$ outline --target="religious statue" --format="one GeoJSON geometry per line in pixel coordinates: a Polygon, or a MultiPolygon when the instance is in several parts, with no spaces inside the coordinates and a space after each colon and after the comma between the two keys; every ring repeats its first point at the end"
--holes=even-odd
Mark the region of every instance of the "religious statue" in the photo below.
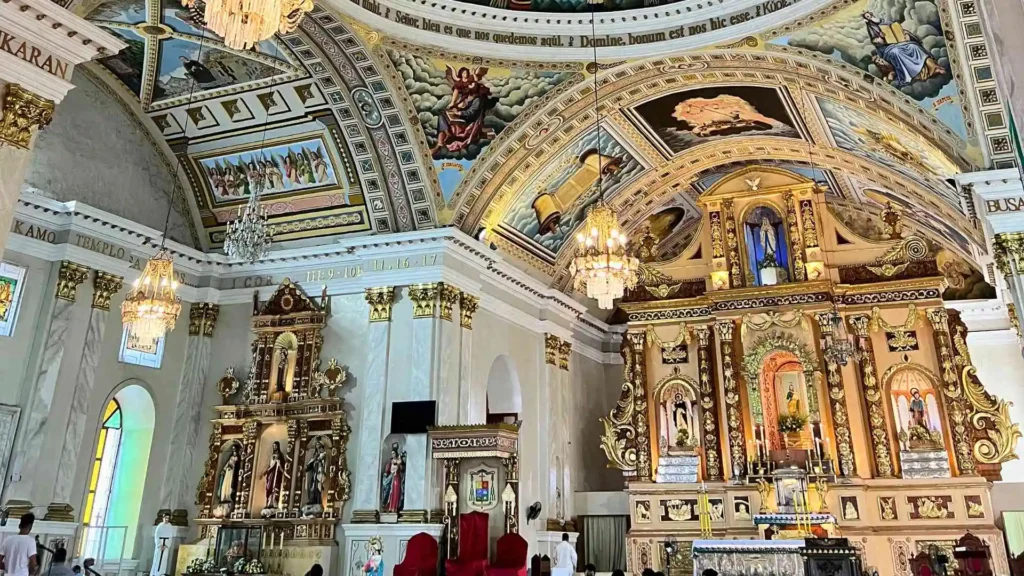
{"type": "Polygon", "coordinates": [[[327,454],[321,439],[317,437],[314,449],[314,455],[306,466],[306,504],[303,508],[303,514],[307,516],[317,513],[322,512],[322,496],[326,474],[327,454]]]}
{"type": "Polygon", "coordinates": [[[844,518],[848,520],[859,520],[859,513],[853,501],[851,500],[846,500],[844,507],[844,518]]]}
{"type": "Polygon", "coordinates": [[[676,429],[676,436],[674,440],[676,445],[680,447],[689,446],[691,436],[687,422],[688,416],[685,404],[680,403],[675,405],[674,412],[674,421],[676,429]]]}
{"type": "Polygon", "coordinates": [[[357,571],[368,576],[383,576],[384,571],[383,552],[383,545],[380,537],[374,536],[366,543],[367,553],[367,560],[363,562],[356,561],[356,567],[357,571]]]}
{"type": "Polygon", "coordinates": [[[169,564],[171,557],[171,552],[170,548],[171,540],[175,535],[175,528],[170,524],[170,514],[163,514],[161,521],[154,529],[154,557],[151,565],[150,576],[166,576],[168,573],[169,564]]]}
{"type": "Polygon", "coordinates": [[[233,503],[237,484],[238,477],[237,473],[240,460],[239,447],[237,443],[232,445],[230,454],[221,472],[221,479],[218,488],[218,502],[223,504],[226,503],[233,503]]]}
{"type": "Polygon", "coordinates": [[[391,446],[389,459],[385,463],[382,480],[382,494],[381,499],[382,505],[381,512],[396,513],[404,509],[404,487],[406,471],[406,451],[400,451],[398,442],[394,442],[391,446]]]}
{"type": "Polygon", "coordinates": [[[270,461],[260,477],[265,480],[266,504],[261,513],[262,516],[269,516],[281,508],[281,500],[283,492],[284,482],[287,476],[285,468],[285,457],[281,451],[280,446],[280,442],[274,441],[270,461]]]}
{"type": "Polygon", "coordinates": [[[767,217],[763,217],[759,228],[760,242],[764,255],[761,265],[762,268],[777,266],[776,254],[777,248],[777,239],[775,227],[772,225],[767,217]]]}
{"type": "Polygon", "coordinates": [[[795,416],[799,414],[800,407],[799,404],[800,400],[793,384],[791,383],[788,388],[786,395],[787,408],[789,415],[795,416]]]}
{"type": "Polygon", "coordinates": [[[911,399],[909,407],[912,418],[912,426],[919,426],[928,429],[925,403],[918,388],[911,388],[911,399]]]}

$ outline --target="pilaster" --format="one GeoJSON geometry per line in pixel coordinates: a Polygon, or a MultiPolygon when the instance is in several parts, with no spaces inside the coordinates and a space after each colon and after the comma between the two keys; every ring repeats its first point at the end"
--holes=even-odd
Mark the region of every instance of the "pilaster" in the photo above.
{"type": "Polygon", "coordinates": [[[543,494],[542,509],[547,511],[547,518],[555,520],[566,520],[565,501],[566,496],[560,488],[564,476],[562,471],[568,466],[566,444],[569,429],[562,403],[562,386],[559,365],[559,352],[561,339],[553,334],[544,334],[544,359],[543,380],[541,384],[542,429],[538,430],[539,447],[544,457],[537,462],[537,468],[542,471],[540,475],[544,487],[543,494]]]}
{"type": "Polygon", "coordinates": [[[94,275],[92,304],[85,339],[84,348],[73,391],[71,408],[60,454],[52,503],[49,507],[45,520],[62,521],[73,521],[72,508],[69,502],[86,426],[90,395],[93,389],[102,346],[111,297],[123,287],[123,277],[98,271],[94,275]]]}
{"type": "MultiPolygon", "coordinates": [[[[412,344],[409,356],[411,375],[405,400],[426,400],[434,398],[434,379],[436,374],[435,351],[441,322],[437,317],[439,285],[432,283],[409,286],[408,293],[413,306],[412,333],[412,344]]],[[[405,448],[407,455],[405,489],[405,512],[420,512],[425,516],[436,500],[428,500],[428,495],[432,495],[434,479],[431,472],[432,464],[428,460],[427,434],[406,435],[405,448]]]]}
{"type": "Polygon", "coordinates": [[[878,379],[874,350],[869,331],[870,315],[858,315],[850,318],[849,323],[854,329],[859,360],[858,365],[868,420],[868,427],[873,454],[875,477],[888,478],[894,477],[892,454],[885,418],[886,403],[883,399],[882,387],[878,379]]]}
{"type": "Polygon", "coordinates": [[[440,284],[439,289],[439,336],[438,385],[436,396],[438,403],[438,416],[437,421],[439,425],[453,425],[459,423],[459,394],[461,351],[461,327],[453,318],[455,306],[459,302],[460,290],[451,284],[440,284]]]}
{"type": "Polygon", "coordinates": [[[31,502],[33,497],[39,499],[41,489],[36,486],[35,466],[31,463],[41,457],[46,433],[46,426],[51,417],[51,410],[61,373],[61,367],[68,344],[68,332],[73,318],[78,286],[88,278],[91,269],[66,260],[61,262],[57,277],[55,301],[48,321],[38,369],[30,394],[26,422],[19,435],[20,440],[13,459],[12,472],[20,477],[18,481],[12,483],[6,493],[7,501],[18,500],[31,502]],[[27,472],[29,476],[20,476],[27,472]]]}
{"type": "Polygon", "coordinates": [[[459,307],[461,332],[459,390],[459,424],[473,424],[484,423],[486,419],[486,393],[480,394],[474,394],[472,378],[472,323],[479,304],[479,298],[463,292],[460,294],[459,307]]]}
{"type": "Polygon", "coordinates": [[[956,464],[960,476],[973,476],[977,474],[973,451],[973,439],[969,417],[972,411],[971,404],[967,399],[958,374],[959,368],[955,361],[948,325],[948,314],[944,308],[931,308],[926,314],[932,326],[932,331],[939,362],[943,384],[942,389],[945,399],[956,464]]]}
{"type": "Polygon", "coordinates": [[[637,447],[636,468],[636,475],[639,482],[652,482],[651,441],[648,423],[648,406],[646,342],[646,331],[631,331],[626,334],[626,343],[632,353],[632,365],[626,377],[632,379],[634,390],[634,400],[633,425],[635,430],[637,447]]]}
{"type": "Polygon", "coordinates": [[[191,490],[189,475],[195,458],[199,432],[204,416],[202,408],[203,389],[208,379],[214,330],[219,313],[219,305],[207,303],[194,303],[190,306],[188,335],[182,372],[180,377],[170,447],[161,496],[161,508],[171,511],[173,521],[180,524],[181,518],[188,518],[187,508],[190,500],[191,490]]]}
{"type": "Polygon", "coordinates": [[[742,412],[740,404],[740,392],[735,376],[733,339],[736,325],[730,319],[717,322],[714,326],[720,348],[727,432],[731,469],[731,478],[734,483],[742,481],[746,459],[744,427],[742,412]]]}
{"type": "Polygon", "coordinates": [[[722,432],[719,420],[719,407],[721,403],[714,367],[714,353],[712,345],[712,329],[708,326],[697,326],[693,329],[697,337],[698,370],[702,417],[702,427],[704,434],[701,443],[704,450],[704,480],[719,481],[724,479],[722,462],[721,447],[722,432]]]}
{"type": "Polygon", "coordinates": [[[395,300],[394,287],[367,288],[365,295],[369,308],[369,323],[367,333],[367,349],[369,353],[364,381],[367,390],[373,391],[364,395],[360,411],[357,458],[356,470],[372,471],[370,481],[356,481],[353,502],[354,518],[375,518],[378,507],[378,494],[376,478],[381,466],[381,443],[383,439],[384,407],[388,377],[388,353],[390,342],[392,308],[395,300]]]}
{"type": "MultiPolygon", "coordinates": [[[[839,477],[846,479],[853,478],[856,474],[856,463],[854,453],[844,386],[842,377],[841,366],[834,358],[827,356],[825,361],[826,369],[826,384],[830,406],[839,464],[839,477]]],[[[829,318],[830,312],[818,312],[815,317],[820,330],[827,344],[832,338],[832,325],[829,318]]]]}

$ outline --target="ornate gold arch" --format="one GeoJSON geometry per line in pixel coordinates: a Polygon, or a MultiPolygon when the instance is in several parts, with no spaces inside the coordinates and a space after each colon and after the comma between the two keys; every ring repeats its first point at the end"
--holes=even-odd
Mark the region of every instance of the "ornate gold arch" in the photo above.
{"type": "Polygon", "coordinates": [[[694,402],[699,402],[699,386],[696,380],[689,376],[677,373],[673,373],[660,380],[653,388],[653,397],[656,402],[660,402],[661,396],[669,386],[676,383],[680,383],[689,390],[693,397],[694,402]]]}
{"type": "Polygon", "coordinates": [[[748,396],[753,416],[761,417],[762,411],[760,396],[760,369],[765,358],[776,352],[788,352],[794,355],[801,363],[808,385],[814,382],[813,374],[820,369],[818,360],[806,343],[801,341],[794,334],[778,331],[771,331],[759,338],[745,353],[742,364],[748,388],[748,396]]]}

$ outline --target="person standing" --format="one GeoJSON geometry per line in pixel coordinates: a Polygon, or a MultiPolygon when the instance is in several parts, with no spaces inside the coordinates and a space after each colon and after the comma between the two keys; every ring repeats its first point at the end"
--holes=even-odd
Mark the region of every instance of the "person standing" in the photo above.
{"type": "Polygon", "coordinates": [[[566,576],[574,573],[577,562],[577,554],[575,548],[569,541],[569,533],[562,533],[562,540],[555,549],[555,564],[552,570],[552,576],[566,576]]]}
{"type": "Polygon", "coordinates": [[[21,516],[19,527],[18,535],[7,537],[0,546],[0,569],[10,576],[30,576],[36,574],[38,566],[37,544],[34,538],[29,535],[34,525],[35,515],[29,512],[21,516]]]}
{"type": "Polygon", "coordinates": [[[54,550],[49,570],[46,572],[46,576],[73,576],[73,570],[66,565],[67,557],[67,550],[63,547],[59,547],[54,550]]]}

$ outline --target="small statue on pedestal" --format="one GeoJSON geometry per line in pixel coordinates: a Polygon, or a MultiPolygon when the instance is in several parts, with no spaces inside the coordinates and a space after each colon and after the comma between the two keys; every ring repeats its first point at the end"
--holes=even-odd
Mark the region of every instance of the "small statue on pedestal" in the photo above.
{"type": "Polygon", "coordinates": [[[217,488],[216,501],[218,505],[214,514],[221,517],[226,516],[231,513],[233,508],[238,478],[238,466],[240,462],[240,458],[239,445],[236,443],[231,445],[231,451],[222,469],[219,482],[217,488]]]}
{"type": "Polygon", "coordinates": [[[322,496],[326,475],[327,453],[321,439],[317,437],[314,449],[314,455],[306,466],[306,505],[302,507],[303,517],[310,517],[323,512],[322,496]]]}

